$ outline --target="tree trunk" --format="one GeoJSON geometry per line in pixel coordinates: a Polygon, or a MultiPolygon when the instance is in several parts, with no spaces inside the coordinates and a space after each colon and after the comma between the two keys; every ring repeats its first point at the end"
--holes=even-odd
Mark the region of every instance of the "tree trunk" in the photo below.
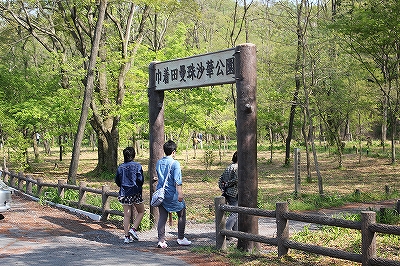
{"type": "Polygon", "coordinates": [[[77,172],[81,145],[83,138],[89,110],[90,104],[92,102],[94,83],[94,70],[96,63],[97,56],[99,47],[100,39],[102,31],[104,18],[107,5],[107,0],[100,0],[99,15],[96,25],[94,36],[87,72],[85,88],[84,96],[79,124],[78,125],[78,129],[75,137],[71,161],[69,169],[68,179],[68,183],[72,184],[76,184],[77,172]]]}
{"type": "Polygon", "coordinates": [[[90,122],[97,135],[98,139],[98,162],[96,167],[94,170],[95,173],[99,174],[103,172],[112,173],[116,173],[117,168],[118,156],[119,137],[119,133],[118,128],[114,127],[111,128],[106,131],[101,130],[101,126],[92,119],[90,122]]]}
{"type": "Polygon", "coordinates": [[[387,138],[386,139],[387,135],[387,103],[388,101],[386,96],[384,94],[383,98],[383,102],[382,107],[383,108],[382,112],[382,117],[381,134],[381,141],[382,151],[384,154],[385,150],[385,145],[387,138]]]}
{"type": "MultiPolygon", "coordinates": [[[[340,170],[343,166],[343,156],[344,142],[341,141],[340,136],[340,132],[338,132],[337,133],[335,137],[335,140],[337,148],[338,154],[338,167],[340,170]]],[[[339,129],[337,130],[339,131],[339,129]]]]}
{"type": "MultiPolygon", "coordinates": [[[[288,134],[286,140],[286,147],[285,160],[284,165],[288,165],[290,161],[291,151],[291,142],[293,134],[294,120],[297,102],[298,97],[298,93],[300,86],[300,81],[296,74],[296,82],[295,80],[296,85],[296,89],[293,97],[293,101],[291,106],[289,122],[288,129],[288,134]]],[[[297,74],[297,69],[296,72],[297,74]]]]}
{"type": "MultiPolygon", "coordinates": [[[[296,86],[291,107],[290,114],[288,129],[288,134],[286,140],[286,147],[285,160],[284,165],[288,165],[290,161],[291,151],[291,146],[290,146],[293,134],[294,120],[297,102],[298,100],[298,95],[301,85],[301,80],[300,76],[296,74],[295,79],[295,86],[296,86]]],[[[295,66],[295,73],[299,73],[301,69],[301,60],[303,37],[303,33],[301,25],[300,15],[298,16],[297,27],[297,52],[295,66]]]]}
{"type": "MultiPolygon", "coordinates": [[[[274,138],[273,134],[272,129],[273,128],[269,127],[270,145],[270,161],[272,164],[273,156],[273,147],[274,141],[273,137],[274,138]]],[[[289,154],[290,152],[290,147],[289,148],[289,154]]],[[[287,162],[288,165],[289,161],[289,159],[287,162]]],[[[289,145],[290,146],[290,142],[289,145]]],[[[289,155],[290,157],[290,154],[289,155]]],[[[286,163],[286,160],[285,161],[286,163]]]]}
{"type": "Polygon", "coordinates": [[[302,127],[302,132],[305,144],[306,160],[306,165],[307,177],[306,179],[308,183],[311,183],[312,181],[311,168],[310,156],[309,147],[309,137],[310,137],[306,130],[307,121],[307,117],[305,108],[303,108],[303,112],[304,120],[302,127]]]}
{"type": "Polygon", "coordinates": [[[310,127],[312,132],[311,137],[311,143],[314,160],[315,168],[317,175],[318,181],[318,185],[320,197],[324,195],[323,186],[323,182],[319,167],[319,165],[316,150],[315,148],[314,133],[312,119],[310,116],[311,115],[308,115],[310,122],[310,127]]]}
{"type": "Polygon", "coordinates": [[[396,144],[395,140],[396,132],[396,128],[397,120],[395,116],[392,116],[392,123],[393,123],[391,135],[391,164],[395,164],[396,162],[396,144]]]}
{"type": "Polygon", "coordinates": [[[35,158],[35,161],[38,161],[39,159],[39,152],[38,145],[39,141],[37,137],[36,136],[37,133],[34,133],[32,136],[33,149],[35,158]]]}
{"type": "Polygon", "coordinates": [[[315,169],[317,174],[319,189],[319,193],[322,197],[323,193],[322,177],[320,172],[318,160],[315,146],[314,135],[313,118],[310,111],[310,100],[309,98],[311,93],[308,85],[306,81],[306,76],[307,74],[305,69],[307,64],[306,55],[307,55],[306,48],[307,50],[306,43],[306,38],[305,31],[307,27],[302,28],[300,22],[303,21],[306,26],[309,22],[309,18],[310,14],[309,11],[306,16],[302,16],[302,12],[303,6],[307,10],[307,0],[302,0],[300,5],[298,7],[297,13],[298,19],[298,30],[300,30],[301,35],[300,42],[299,46],[301,47],[301,58],[302,62],[301,67],[301,73],[302,85],[304,93],[304,100],[305,116],[308,122],[310,135],[309,135],[314,159],[315,169]]]}
{"type": "Polygon", "coordinates": [[[349,115],[347,115],[347,119],[346,120],[344,133],[343,138],[346,141],[352,141],[353,139],[352,140],[352,135],[350,131],[350,120],[349,115]]]}

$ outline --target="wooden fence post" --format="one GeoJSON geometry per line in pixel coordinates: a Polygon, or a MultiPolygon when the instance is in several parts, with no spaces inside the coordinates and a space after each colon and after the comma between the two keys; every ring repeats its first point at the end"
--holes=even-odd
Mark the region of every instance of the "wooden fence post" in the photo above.
{"type": "Polygon", "coordinates": [[[27,178],[26,183],[26,191],[25,189],[26,194],[33,196],[31,195],[33,195],[32,188],[33,185],[30,178],[27,178]]]}
{"type": "Polygon", "coordinates": [[[18,190],[23,191],[23,181],[22,177],[23,177],[22,173],[19,173],[18,175],[17,186],[18,190]]]}
{"type": "Polygon", "coordinates": [[[362,266],[368,266],[369,264],[369,260],[376,257],[376,233],[368,229],[371,224],[375,224],[376,220],[376,213],[372,211],[362,211],[361,214],[361,223],[362,245],[362,266]]]}
{"type": "Polygon", "coordinates": [[[12,172],[10,178],[9,183],[11,187],[16,188],[15,183],[16,183],[15,180],[15,176],[16,176],[14,172],[12,172]]]}
{"type": "Polygon", "coordinates": [[[216,249],[226,250],[226,238],[225,236],[220,234],[220,230],[226,229],[226,223],[225,218],[224,211],[221,211],[219,207],[220,205],[225,204],[225,198],[222,196],[218,197],[216,197],[214,201],[215,203],[215,218],[216,238],[216,249]]]}
{"type": "Polygon", "coordinates": [[[38,178],[37,181],[37,197],[39,197],[42,195],[43,185],[42,187],[43,180],[42,178],[38,178]]]}
{"type": "Polygon", "coordinates": [[[289,238],[289,228],[288,221],[284,216],[284,214],[288,212],[288,203],[286,202],[280,202],[276,203],[276,213],[277,233],[278,255],[279,258],[288,254],[288,247],[285,247],[284,242],[288,240],[289,238]]]}
{"type": "Polygon", "coordinates": [[[107,185],[103,185],[102,188],[102,214],[101,219],[102,221],[106,221],[108,219],[110,207],[110,200],[107,194],[108,190],[109,192],[109,188],[107,185]]]}
{"type": "Polygon", "coordinates": [[[64,186],[66,182],[63,180],[58,180],[58,195],[60,198],[64,198],[65,189],[64,186]]]}
{"type": "Polygon", "coordinates": [[[84,190],[82,189],[86,187],[86,182],[82,181],[81,181],[79,185],[79,195],[78,206],[79,208],[84,204],[86,203],[86,195],[84,190]]]}

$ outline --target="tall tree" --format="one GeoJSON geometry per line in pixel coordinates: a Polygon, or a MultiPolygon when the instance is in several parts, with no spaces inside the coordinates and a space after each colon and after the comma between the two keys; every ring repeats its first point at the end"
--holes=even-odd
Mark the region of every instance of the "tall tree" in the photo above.
{"type": "Polygon", "coordinates": [[[400,100],[400,94],[399,75],[400,69],[399,65],[400,59],[400,37],[398,33],[400,29],[400,2],[396,0],[382,1],[362,0],[364,1],[342,1],[338,9],[338,15],[334,28],[338,31],[338,35],[341,39],[350,54],[359,61],[369,74],[368,80],[376,84],[377,89],[381,92],[381,98],[382,128],[381,139],[383,150],[385,146],[387,131],[387,122],[390,128],[391,144],[391,162],[396,163],[395,142],[397,118],[399,114],[400,100]]]}
{"type": "MultiPolygon", "coordinates": [[[[125,79],[134,61],[136,52],[142,41],[149,7],[145,4],[137,5],[130,2],[113,2],[106,17],[110,18],[115,27],[107,27],[107,41],[102,42],[106,45],[102,51],[109,51],[109,54],[104,54],[103,61],[99,68],[109,70],[107,74],[103,71],[94,71],[95,77],[95,91],[90,103],[93,113],[91,123],[98,135],[99,145],[99,156],[96,170],[114,173],[117,165],[118,135],[118,124],[120,119],[117,111],[123,102],[125,91],[125,79]],[[118,79],[110,79],[117,70],[118,74],[118,79]],[[113,82],[106,82],[107,78],[113,82]]],[[[38,2],[34,4],[24,3],[27,1],[18,1],[14,3],[0,4],[1,14],[9,21],[13,21],[25,29],[27,34],[31,35],[44,47],[51,53],[60,54],[60,63],[62,67],[60,71],[63,75],[61,84],[66,88],[70,87],[72,78],[77,78],[76,72],[80,76],[83,86],[87,84],[84,72],[87,71],[88,61],[94,38],[97,8],[91,1],[82,0],[78,2],[63,1],[49,2],[38,2]],[[77,60],[76,56],[81,56],[77,60]]],[[[76,168],[75,163],[71,168],[76,168]]],[[[70,174],[75,172],[71,169],[70,174]]],[[[78,151],[74,151],[75,156],[78,151]]]]}
{"type": "Polygon", "coordinates": [[[94,36],[89,60],[87,70],[85,91],[81,110],[81,114],[77,132],[73,148],[72,157],[69,169],[68,180],[69,183],[75,184],[76,180],[79,158],[81,145],[84,134],[85,127],[89,112],[89,107],[93,100],[93,93],[95,74],[95,69],[97,57],[99,49],[105,15],[107,7],[107,0],[100,0],[98,16],[95,29],[94,30],[94,36]]]}
{"type": "MultiPolygon", "coordinates": [[[[107,12],[107,15],[111,20],[117,30],[118,44],[111,42],[120,48],[117,51],[111,48],[103,47],[101,55],[101,64],[99,70],[99,79],[96,96],[91,103],[93,114],[90,123],[97,134],[98,142],[98,164],[95,170],[98,173],[103,172],[114,173],[116,169],[117,164],[119,141],[119,129],[120,115],[118,111],[122,106],[126,92],[126,77],[132,66],[136,57],[137,52],[143,40],[145,32],[145,22],[148,18],[149,6],[145,5],[141,7],[129,2],[128,6],[117,6],[107,12]],[[107,82],[110,73],[106,72],[109,64],[109,59],[115,56],[118,60],[115,71],[119,73],[115,83],[107,82]],[[116,15],[126,12],[126,16],[121,17],[116,15]],[[112,51],[110,54],[105,54],[108,49],[112,51]],[[134,16],[139,16],[136,20],[134,16]]],[[[110,35],[108,39],[113,37],[110,35]]]]}

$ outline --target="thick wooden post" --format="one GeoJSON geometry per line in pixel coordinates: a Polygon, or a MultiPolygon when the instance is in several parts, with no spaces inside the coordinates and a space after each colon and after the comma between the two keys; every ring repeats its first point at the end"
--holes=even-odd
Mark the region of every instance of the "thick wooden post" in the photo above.
{"type": "Polygon", "coordinates": [[[103,221],[107,221],[109,216],[110,206],[110,199],[107,194],[109,191],[109,186],[105,185],[103,185],[102,188],[102,213],[101,220],[103,221]]]}
{"type": "Polygon", "coordinates": [[[42,182],[43,184],[43,180],[42,178],[38,178],[37,181],[37,197],[40,198],[40,197],[43,193],[43,187],[42,182]]]}
{"type": "MultiPolygon", "coordinates": [[[[21,173],[20,172],[18,176],[17,187],[19,191],[22,191],[23,189],[23,184],[24,186],[23,178],[22,180],[23,174],[21,173]]],[[[30,178],[32,177],[28,176],[29,179],[32,179],[30,178]]]]}
{"type": "Polygon", "coordinates": [[[82,205],[86,204],[86,192],[84,190],[85,186],[86,188],[87,183],[83,181],[81,181],[79,185],[79,195],[78,204],[78,208],[81,208],[82,205]]]}
{"type": "Polygon", "coordinates": [[[361,223],[362,245],[362,266],[369,266],[369,260],[376,257],[376,236],[375,232],[372,232],[369,228],[370,225],[375,223],[376,221],[376,213],[371,211],[362,211],[361,214],[361,223]]]}
{"type": "MultiPolygon", "coordinates": [[[[9,185],[14,188],[16,188],[16,180],[15,180],[17,175],[16,174],[15,172],[11,172],[10,180],[9,181],[9,185]]],[[[22,173],[19,173],[18,176],[22,176],[22,173]]]]}
{"type": "MultiPolygon", "coordinates": [[[[257,74],[256,71],[256,46],[253,44],[243,44],[236,47],[235,54],[235,72],[237,95],[237,140],[238,162],[238,188],[239,192],[238,201],[239,206],[257,208],[258,181],[257,168],[257,122],[256,85],[257,74]]],[[[255,234],[258,234],[258,218],[254,216],[239,213],[238,218],[238,227],[239,231],[255,234]]],[[[242,250],[250,252],[259,247],[259,243],[239,238],[237,247],[242,250]]]]}
{"type": "Polygon", "coordinates": [[[26,194],[33,196],[33,183],[31,182],[32,178],[27,178],[26,181],[26,194]]]}
{"type": "MultiPolygon", "coordinates": [[[[150,148],[149,154],[150,156],[148,169],[149,173],[150,187],[150,199],[157,186],[158,179],[155,167],[158,160],[163,157],[164,131],[164,91],[156,91],[155,65],[155,62],[152,62],[149,67],[149,86],[148,90],[149,104],[149,120],[150,148]]],[[[150,216],[154,226],[156,226],[159,218],[158,207],[154,207],[150,206],[150,216]]]]}
{"type": "Polygon", "coordinates": [[[284,242],[289,239],[289,229],[288,220],[284,217],[284,213],[288,213],[288,203],[286,202],[280,202],[276,203],[276,214],[277,232],[278,254],[279,258],[288,254],[288,250],[289,249],[284,246],[284,242]]]}
{"type": "Polygon", "coordinates": [[[216,249],[226,250],[227,246],[226,245],[226,238],[225,236],[220,234],[220,230],[226,229],[226,221],[224,213],[226,212],[220,210],[219,206],[222,204],[225,204],[225,198],[221,196],[220,197],[216,197],[214,201],[215,203],[215,218],[216,238],[216,249]]]}
{"type": "Polygon", "coordinates": [[[64,198],[65,190],[64,186],[66,183],[66,181],[62,180],[58,180],[58,186],[57,184],[58,191],[58,195],[60,198],[64,198]]]}

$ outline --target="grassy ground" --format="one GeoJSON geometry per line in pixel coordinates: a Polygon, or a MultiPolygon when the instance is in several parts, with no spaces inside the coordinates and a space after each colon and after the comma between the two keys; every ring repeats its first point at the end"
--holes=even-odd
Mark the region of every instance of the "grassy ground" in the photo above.
{"type": "MultiPolygon", "coordinates": [[[[398,178],[400,168],[398,164],[393,165],[389,164],[390,160],[386,156],[379,154],[380,148],[376,147],[374,152],[370,152],[369,156],[363,155],[359,162],[359,155],[354,151],[343,156],[343,167],[339,169],[336,158],[327,151],[319,152],[318,158],[325,196],[322,200],[319,196],[319,189],[316,175],[312,164],[312,173],[311,182],[306,182],[305,152],[301,150],[301,194],[297,200],[294,194],[294,172],[293,165],[283,166],[284,156],[283,151],[279,150],[275,151],[271,162],[269,151],[259,151],[257,155],[258,159],[258,183],[259,191],[258,200],[260,208],[271,209],[275,208],[275,203],[279,201],[290,201],[290,210],[312,210],[318,208],[339,206],[347,202],[366,202],[399,197],[398,178]],[[389,188],[389,193],[385,192],[385,187],[389,188]],[[356,190],[360,190],[360,194],[355,194],[356,190]]],[[[229,164],[233,150],[222,151],[221,156],[217,150],[212,151],[213,155],[213,163],[206,169],[204,149],[198,151],[179,149],[176,159],[181,163],[184,182],[184,192],[187,199],[189,208],[193,206],[188,218],[197,221],[211,219],[209,209],[213,205],[214,197],[221,195],[217,183],[218,179],[225,167],[229,164]]],[[[53,151],[52,156],[42,156],[39,162],[32,162],[29,174],[35,177],[42,177],[46,181],[67,180],[69,160],[59,161],[57,151],[53,151]]],[[[97,152],[88,148],[81,151],[78,173],[78,181],[87,181],[91,187],[100,187],[105,184],[109,185],[111,189],[118,190],[113,181],[113,176],[94,176],[91,172],[96,165],[97,152]]],[[[143,166],[146,178],[144,189],[144,196],[147,201],[149,196],[148,159],[148,154],[144,149],[136,158],[143,166]]]]}
{"type": "MultiPolygon", "coordinates": [[[[294,172],[293,165],[283,166],[284,156],[283,150],[275,150],[270,161],[270,152],[260,150],[257,155],[258,159],[258,185],[259,189],[258,200],[259,208],[274,210],[276,201],[289,201],[289,210],[313,210],[321,208],[337,207],[349,202],[371,202],[380,200],[400,198],[398,184],[400,169],[398,164],[390,165],[390,158],[382,152],[380,146],[371,147],[368,156],[364,154],[360,157],[351,144],[343,158],[343,167],[338,168],[337,158],[322,147],[319,147],[318,160],[323,182],[324,197],[319,196],[319,188],[314,166],[312,166],[311,182],[306,182],[305,153],[301,150],[301,194],[295,197],[294,192],[294,172]],[[360,193],[354,193],[357,189],[360,193]]],[[[179,149],[176,159],[181,162],[184,183],[183,187],[187,206],[188,219],[199,223],[212,221],[214,217],[213,206],[215,197],[221,194],[217,186],[218,179],[224,169],[229,163],[234,150],[226,150],[221,153],[214,150],[206,156],[205,150],[179,149]],[[208,167],[205,162],[206,157],[212,160],[212,164],[208,167]]],[[[352,265],[347,261],[340,260],[293,251],[286,257],[281,260],[277,260],[275,252],[257,255],[245,254],[232,250],[227,254],[232,265],[352,265]]],[[[54,182],[59,179],[67,180],[69,160],[59,161],[57,152],[53,152],[52,156],[42,156],[39,162],[32,163],[29,174],[35,177],[42,177],[45,181],[54,182]]],[[[295,236],[306,242],[324,245],[340,246],[357,250],[354,246],[359,245],[359,235],[340,230],[328,228],[313,236],[306,233],[295,236]],[[355,244],[349,244],[349,238],[355,241],[355,244]]],[[[113,176],[94,176],[91,172],[96,165],[97,152],[88,148],[82,150],[80,157],[78,181],[86,181],[90,187],[100,187],[105,184],[109,185],[116,192],[117,188],[113,181],[113,176]]],[[[389,238],[385,237],[379,240],[383,245],[381,253],[389,251],[389,257],[400,260],[399,244],[399,237],[389,238]]],[[[136,158],[143,166],[147,181],[144,187],[144,198],[147,203],[149,199],[148,156],[144,149],[136,158]]]]}

